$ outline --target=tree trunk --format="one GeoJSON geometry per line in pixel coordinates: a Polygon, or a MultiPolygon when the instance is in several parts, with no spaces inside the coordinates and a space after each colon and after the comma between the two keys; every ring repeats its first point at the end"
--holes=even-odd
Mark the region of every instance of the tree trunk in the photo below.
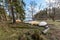
{"type": "Polygon", "coordinates": [[[55,21],[55,8],[53,8],[53,15],[52,20],[55,21]]]}
{"type": "Polygon", "coordinates": [[[11,6],[11,11],[12,15],[13,23],[16,23],[15,17],[13,9],[13,6],[11,6]]]}

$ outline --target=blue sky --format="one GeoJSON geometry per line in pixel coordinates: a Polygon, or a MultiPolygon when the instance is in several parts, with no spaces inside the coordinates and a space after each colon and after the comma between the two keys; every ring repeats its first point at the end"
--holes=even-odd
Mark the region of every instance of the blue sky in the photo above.
{"type": "MultiPolygon", "coordinates": [[[[31,17],[32,14],[28,11],[30,9],[30,3],[31,1],[35,1],[37,4],[35,8],[36,9],[34,14],[36,14],[37,12],[45,8],[46,8],[46,1],[45,0],[24,0],[25,3],[26,3],[26,6],[25,9],[26,11],[25,12],[26,12],[26,15],[28,18],[31,17]],[[40,9],[39,9],[39,6],[41,5],[40,9]]],[[[31,18],[30,19],[31,19],[31,18]]]]}
{"type": "Polygon", "coordinates": [[[27,6],[31,5],[29,4],[31,1],[35,1],[37,4],[38,7],[41,3],[42,5],[41,9],[42,9],[46,7],[46,1],[44,0],[24,0],[25,4],[26,2],[26,6],[27,6]]]}

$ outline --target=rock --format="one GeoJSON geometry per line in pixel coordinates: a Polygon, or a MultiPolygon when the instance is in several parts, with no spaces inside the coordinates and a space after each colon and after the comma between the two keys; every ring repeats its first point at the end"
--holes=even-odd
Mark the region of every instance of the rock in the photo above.
{"type": "Polygon", "coordinates": [[[49,28],[48,24],[47,26],[46,24],[45,29],[49,28]]]}
{"type": "Polygon", "coordinates": [[[23,22],[21,20],[17,19],[16,22],[16,23],[23,22]]]}
{"type": "Polygon", "coordinates": [[[30,24],[35,25],[39,24],[39,21],[27,21],[24,23],[29,23],[30,24]]]}
{"type": "Polygon", "coordinates": [[[39,24],[39,26],[46,26],[47,24],[47,22],[43,21],[42,20],[39,24]]]}
{"type": "Polygon", "coordinates": [[[30,21],[29,23],[33,25],[35,24],[36,25],[40,23],[37,21],[30,21]]]}
{"type": "Polygon", "coordinates": [[[47,33],[50,28],[48,28],[42,31],[45,35],[47,33]]]}

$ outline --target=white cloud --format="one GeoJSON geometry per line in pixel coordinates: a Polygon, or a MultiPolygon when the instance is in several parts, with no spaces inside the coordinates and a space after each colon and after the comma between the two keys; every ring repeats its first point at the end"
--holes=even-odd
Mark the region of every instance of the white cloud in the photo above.
{"type": "Polygon", "coordinates": [[[35,9],[35,13],[33,14],[35,14],[41,10],[37,7],[35,9]]]}
{"type": "MultiPolygon", "coordinates": [[[[31,10],[32,12],[31,7],[30,5],[26,7],[29,8],[25,11],[26,13],[26,19],[24,20],[31,20],[32,18],[32,13],[30,13],[31,10]],[[29,12],[29,10],[30,10],[30,11],[29,12]]],[[[33,15],[37,13],[37,12],[41,10],[38,8],[38,6],[33,9],[35,10],[33,14],[33,15]]]]}
{"type": "Polygon", "coordinates": [[[44,0],[48,3],[51,2],[52,3],[56,2],[54,1],[56,0],[44,0]]]}
{"type": "Polygon", "coordinates": [[[35,7],[29,6],[28,5],[28,10],[27,10],[30,14],[30,10],[31,12],[32,10],[33,9],[34,10],[34,14],[39,11],[40,11],[39,7],[37,6],[35,7]],[[32,8],[31,10],[31,7],[32,7],[32,8]]]}
{"type": "Polygon", "coordinates": [[[50,4],[51,6],[52,7],[60,7],[60,0],[49,0],[45,0],[48,5],[47,8],[49,5],[50,4]],[[50,1],[50,3],[49,2],[50,1]]]}

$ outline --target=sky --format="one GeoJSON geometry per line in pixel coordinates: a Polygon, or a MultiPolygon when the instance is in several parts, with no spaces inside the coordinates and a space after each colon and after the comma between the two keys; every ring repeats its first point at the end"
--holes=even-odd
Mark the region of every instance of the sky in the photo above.
{"type": "MultiPolygon", "coordinates": [[[[31,20],[32,18],[31,19],[32,15],[31,17],[32,13],[28,11],[31,11],[30,4],[31,1],[37,2],[35,3],[37,4],[36,7],[34,8],[35,12],[34,10],[34,15],[41,10],[42,10],[47,7],[49,6],[47,5],[49,2],[50,1],[51,4],[56,2],[58,1],[56,0],[24,0],[25,4],[26,4],[25,9],[25,11],[27,19],[30,17],[31,20]],[[40,4],[41,6],[39,10],[39,8],[40,4]]],[[[58,6],[60,5],[53,5],[57,7],[58,6]]],[[[59,3],[60,1],[60,0],[58,0],[59,3]]],[[[1,2],[0,4],[3,5],[1,2]]],[[[7,10],[6,9],[6,11],[7,11],[7,10]]]]}
{"type": "Polygon", "coordinates": [[[36,9],[39,10],[38,7],[38,5],[39,7],[41,3],[41,9],[44,9],[46,6],[46,1],[44,0],[24,0],[24,1],[26,4],[26,8],[29,8],[30,4],[31,1],[35,1],[37,5],[36,4],[36,9]]]}
{"type": "Polygon", "coordinates": [[[31,20],[32,15],[31,17],[32,14],[28,11],[31,10],[30,6],[30,2],[33,1],[35,1],[36,5],[37,4],[35,8],[34,7],[35,11],[34,13],[35,15],[38,11],[42,10],[47,7],[46,4],[46,0],[24,0],[24,1],[26,4],[25,11],[26,9],[25,13],[26,12],[27,21],[29,17],[31,20]],[[40,4],[41,6],[39,10],[39,8],[40,4]]]}
{"type": "MultiPolygon", "coordinates": [[[[28,11],[32,9],[30,8],[30,3],[31,1],[35,1],[37,3],[36,7],[34,8],[35,10],[34,14],[35,14],[41,10],[43,10],[43,9],[48,7],[48,3],[49,3],[49,1],[50,1],[51,4],[53,4],[58,1],[57,0],[24,0],[25,3],[26,3],[26,6],[25,9],[26,11],[25,12],[26,12],[27,21],[29,18],[32,19],[32,16],[31,16],[32,15],[31,12],[28,11]],[[40,9],[39,9],[39,6],[41,5],[40,9]]],[[[58,5],[53,5],[57,7],[58,5]]],[[[59,0],[58,0],[59,1],[59,0]]]]}

